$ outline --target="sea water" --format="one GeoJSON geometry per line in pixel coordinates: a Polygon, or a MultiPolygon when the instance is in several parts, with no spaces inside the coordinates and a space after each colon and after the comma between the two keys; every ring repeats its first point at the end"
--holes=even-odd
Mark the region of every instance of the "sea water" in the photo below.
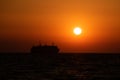
{"type": "Polygon", "coordinates": [[[16,54],[18,53],[14,54],[8,53],[10,54],[0,54],[0,80],[6,79],[9,80],[113,80],[120,79],[120,54],[90,54],[92,53],[87,54],[83,53],[85,54],[79,53],[81,54],[61,54],[63,53],[56,55],[40,55],[22,54],[23,53],[16,54]]]}

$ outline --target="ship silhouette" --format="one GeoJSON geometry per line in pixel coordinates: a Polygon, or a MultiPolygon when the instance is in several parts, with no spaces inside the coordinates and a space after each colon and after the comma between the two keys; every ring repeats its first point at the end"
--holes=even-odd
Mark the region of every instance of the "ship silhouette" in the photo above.
{"type": "Polygon", "coordinates": [[[57,54],[59,52],[59,48],[57,46],[53,45],[40,45],[36,46],[33,46],[31,49],[31,53],[38,54],[57,54]]]}

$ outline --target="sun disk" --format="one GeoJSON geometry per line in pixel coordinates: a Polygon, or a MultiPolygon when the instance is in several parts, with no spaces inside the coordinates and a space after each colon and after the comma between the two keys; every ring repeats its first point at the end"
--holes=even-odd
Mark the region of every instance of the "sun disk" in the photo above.
{"type": "Polygon", "coordinates": [[[82,29],[78,27],[76,27],[76,29],[75,27],[73,31],[75,35],[80,35],[82,33],[82,29]]]}

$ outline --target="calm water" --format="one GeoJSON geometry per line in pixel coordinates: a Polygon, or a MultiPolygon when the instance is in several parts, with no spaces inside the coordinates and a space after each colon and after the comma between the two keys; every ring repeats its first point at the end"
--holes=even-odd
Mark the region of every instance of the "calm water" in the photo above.
{"type": "Polygon", "coordinates": [[[0,57],[0,80],[6,79],[9,80],[113,80],[120,79],[120,54],[68,54],[50,55],[43,56],[37,55],[38,56],[33,55],[23,54],[1,54],[0,57]]]}

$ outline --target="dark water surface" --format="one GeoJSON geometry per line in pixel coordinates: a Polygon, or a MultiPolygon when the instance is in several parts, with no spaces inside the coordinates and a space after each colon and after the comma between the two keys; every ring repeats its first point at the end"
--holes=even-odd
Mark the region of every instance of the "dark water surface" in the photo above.
{"type": "Polygon", "coordinates": [[[39,55],[21,54],[0,54],[0,80],[6,79],[7,80],[115,80],[119,79],[120,80],[120,54],[68,54],[50,55],[39,55]]]}

